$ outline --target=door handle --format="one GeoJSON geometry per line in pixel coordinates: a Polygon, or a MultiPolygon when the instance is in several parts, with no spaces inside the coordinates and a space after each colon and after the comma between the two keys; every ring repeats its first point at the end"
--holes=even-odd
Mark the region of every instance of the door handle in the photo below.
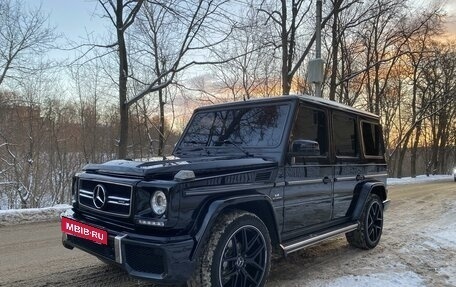
{"type": "Polygon", "coordinates": [[[356,181],[361,181],[365,179],[365,176],[363,175],[359,175],[359,173],[356,177],[356,181]]]}
{"type": "Polygon", "coordinates": [[[325,176],[322,181],[323,181],[324,184],[327,184],[331,182],[331,179],[327,176],[325,176]]]}

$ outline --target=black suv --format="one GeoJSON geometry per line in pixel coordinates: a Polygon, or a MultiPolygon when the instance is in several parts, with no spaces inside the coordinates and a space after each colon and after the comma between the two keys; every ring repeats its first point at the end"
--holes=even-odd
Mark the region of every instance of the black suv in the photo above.
{"type": "Polygon", "coordinates": [[[378,116],[327,100],[305,96],[284,96],[280,97],[216,105],[197,109],[174,149],[174,158],[155,162],[116,160],[101,164],[89,164],[73,178],[73,210],[62,215],[63,245],[68,248],[76,247],[124,268],[130,275],[160,283],[187,283],[192,286],[264,286],[270,269],[272,251],[286,255],[336,235],[345,234],[349,244],[364,249],[374,248],[380,240],[383,226],[383,212],[388,203],[386,186],[387,168],[385,161],[382,132],[378,116]]]}

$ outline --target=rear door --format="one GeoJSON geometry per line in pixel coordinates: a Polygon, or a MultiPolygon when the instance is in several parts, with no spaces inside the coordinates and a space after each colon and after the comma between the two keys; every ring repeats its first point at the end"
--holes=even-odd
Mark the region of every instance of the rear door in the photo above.
{"type": "Polygon", "coordinates": [[[347,212],[354,195],[354,188],[359,182],[365,178],[366,166],[361,162],[360,153],[360,142],[359,133],[356,116],[348,113],[336,111],[332,113],[332,128],[335,158],[334,175],[334,206],[332,219],[341,219],[347,216],[347,212]]]}

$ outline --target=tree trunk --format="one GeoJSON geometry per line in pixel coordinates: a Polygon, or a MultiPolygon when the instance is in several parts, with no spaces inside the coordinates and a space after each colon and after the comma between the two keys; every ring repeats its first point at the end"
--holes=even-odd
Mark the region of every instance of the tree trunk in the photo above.
{"type": "Polygon", "coordinates": [[[165,130],[165,121],[164,110],[165,102],[163,98],[163,90],[161,89],[158,91],[159,95],[159,138],[158,155],[163,157],[164,153],[165,135],[164,136],[165,130]]]}
{"type": "MultiPolygon", "coordinates": [[[[404,144],[399,153],[398,160],[397,165],[398,163],[397,170],[397,178],[402,178],[403,176],[403,160],[404,160],[407,149],[407,145],[404,144]]],[[[405,141],[408,142],[408,140],[405,141]]]]}
{"type": "Polygon", "coordinates": [[[285,95],[289,95],[291,87],[290,87],[288,71],[288,56],[289,58],[288,51],[288,43],[287,20],[287,4],[286,6],[287,1],[286,0],[282,0],[282,8],[281,29],[281,33],[282,55],[282,67],[281,71],[282,81],[282,94],[285,95]]]}
{"type": "Polygon", "coordinates": [[[416,126],[415,139],[414,138],[413,146],[411,152],[411,177],[414,178],[416,177],[417,173],[416,169],[417,153],[418,148],[419,140],[421,136],[421,122],[422,121],[418,122],[416,126]]]}
{"type": "Polygon", "coordinates": [[[337,76],[338,60],[339,38],[338,22],[338,18],[339,10],[341,2],[340,0],[335,0],[333,9],[334,11],[333,21],[332,28],[332,66],[331,71],[330,80],[329,99],[335,101],[336,85],[337,76]]]}
{"type": "Polygon", "coordinates": [[[402,146],[399,153],[398,162],[397,176],[398,178],[402,178],[403,176],[403,164],[406,152],[407,152],[408,146],[412,132],[412,130],[411,130],[405,134],[405,138],[402,144],[402,146]]]}
{"type": "MultiPolygon", "coordinates": [[[[414,178],[416,177],[416,161],[418,145],[421,134],[421,121],[418,121],[415,128],[416,130],[415,134],[415,138],[413,142],[413,146],[411,152],[411,177],[414,178]]],[[[418,65],[414,64],[413,80],[412,95],[412,123],[416,121],[417,119],[417,93],[418,71],[418,65]]],[[[413,63],[417,62],[414,59],[413,54],[412,53],[412,61],[413,63]]]]}
{"type": "Polygon", "coordinates": [[[124,35],[123,22],[123,4],[122,0],[117,0],[116,21],[117,19],[116,26],[118,27],[117,32],[118,47],[119,65],[119,103],[120,125],[120,130],[118,152],[118,159],[124,159],[127,157],[128,135],[128,106],[126,102],[127,100],[127,87],[128,67],[128,63],[125,39],[124,35]]]}
{"type": "Polygon", "coordinates": [[[447,115],[444,111],[440,116],[439,123],[440,136],[439,137],[440,141],[439,150],[439,160],[440,164],[439,169],[439,174],[446,174],[447,172],[446,161],[447,163],[447,157],[446,148],[448,140],[447,125],[448,119],[447,115]]]}
{"type": "Polygon", "coordinates": [[[434,175],[436,174],[438,166],[438,150],[439,142],[437,134],[437,129],[435,126],[436,122],[435,119],[435,117],[431,123],[432,135],[432,149],[431,153],[432,153],[431,159],[432,167],[431,173],[434,175]]]}

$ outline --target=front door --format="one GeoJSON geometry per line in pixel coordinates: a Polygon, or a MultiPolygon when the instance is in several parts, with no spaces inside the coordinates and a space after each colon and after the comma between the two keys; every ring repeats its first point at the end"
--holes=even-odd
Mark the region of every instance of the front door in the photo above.
{"type": "Polygon", "coordinates": [[[290,140],[289,152],[285,169],[284,210],[284,232],[295,233],[316,225],[327,222],[331,220],[332,204],[332,184],[333,168],[329,163],[329,138],[327,112],[325,110],[304,106],[300,106],[290,140]]]}
{"type": "Polygon", "coordinates": [[[331,174],[333,168],[329,166],[325,167],[320,165],[298,164],[291,164],[286,167],[285,180],[286,185],[284,195],[284,232],[301,230],[322,223],[330,221],[331,217],[332,197],[332,185],[331,174]]]}

